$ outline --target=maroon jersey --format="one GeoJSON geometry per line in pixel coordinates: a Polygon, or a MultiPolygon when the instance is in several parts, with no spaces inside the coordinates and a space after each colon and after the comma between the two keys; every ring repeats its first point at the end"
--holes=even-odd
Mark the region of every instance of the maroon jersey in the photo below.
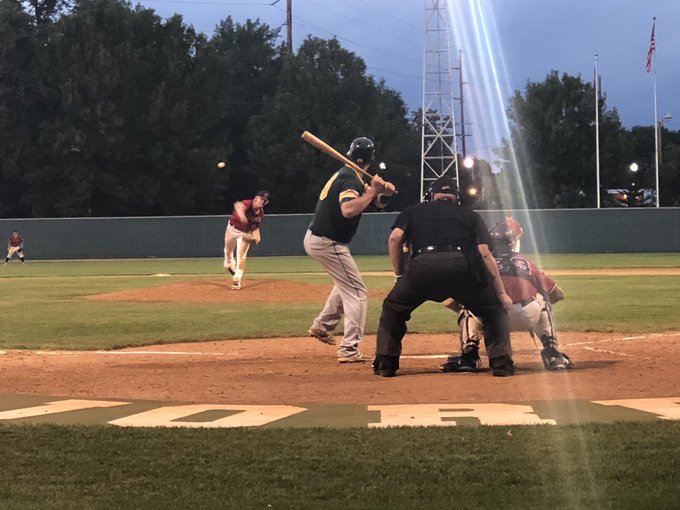
{"type": "Polygon", "coordinates": [[[262,208],[258,213],[252,208],[253,200],[242,200],[241,202],[246,208],[245,214],[248,221],[246,223],[242,222],[236,211],[232,213],[229,223],[241,232],[250,232],[259,228],[264,218],[264,211],[262,208]]]}
{"type": "Polygon", "coordinates": [[[517,239],[522,236],[523,232],[523,228],[522,228],[520,223],[515,219],[506,217],[504,220],[505,226],[510,230],[511,230],[515,237],[517,239]]]}
{"type": "Polygon", "coordinates": [[[539,292],[546,294],[550,293],[556,286],[555,282],[548,277],[532,262],[529,259],[518,253],[512,251],[512,253],[494,257],[506,292],[515,304],[516,303],[531,299],[539,292]]]}
{"type": "Polygon", "coordinates": [[[20,247],[23,242],[23,238],[18,234],[16,235],[11,235],[9,239],[9,245],[12,247],[20,247]]]}

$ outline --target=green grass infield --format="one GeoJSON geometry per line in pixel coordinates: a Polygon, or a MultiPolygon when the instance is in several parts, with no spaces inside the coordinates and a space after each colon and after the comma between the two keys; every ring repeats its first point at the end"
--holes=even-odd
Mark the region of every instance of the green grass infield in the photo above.
{"type": "MultiPolygon", "coordinates": [[[[229,279],[223,268],[221,259],[145,259],[140,260],[54,261],[30,261],[23,265],[15,262],[3,266],[0,275],[0,300],[6,325],[0,332],[0,349],[61,349],[94,350],[167,343],[273,337],[304,336],[309,325],[323,305],[326,296],[323,292],[305,302],[274,301],[266,303],[186,303],[94,301],[86,298],[90,295],[204,279],[229,279]]],[[[567,299],[555,307],[556,326],[562,330],[637,333],[653,331],[661,332],[680,329],[680,315],[674,312],[680,290],[680,276],[656,275],[571,275],[554,277],[566,293],[567,299]]],[[[626,268],[680,268],[680,254],[619,254],[577,255],[545,255],[541,257],[544,266],[559,269],[626,268]]],[[[251,257],[248,264],[247,279],[286,279],[308,283],[331,284],[330,279],[313,260],[307,257],[251,257]]],[[[449,332],[456,327],[449,312],[436,303],[427,303],[414,313],[408,329],[414,333],[449,332]]],[[[386,294],[393,284],[388,257],[356,257],[369,288],[386,294]],[[375,272],[387,272],[382,277],[375,272]]],[[[381,307],[381,299],[370,299],[366,327],[367,334],[375,333],[381,307]]]]}

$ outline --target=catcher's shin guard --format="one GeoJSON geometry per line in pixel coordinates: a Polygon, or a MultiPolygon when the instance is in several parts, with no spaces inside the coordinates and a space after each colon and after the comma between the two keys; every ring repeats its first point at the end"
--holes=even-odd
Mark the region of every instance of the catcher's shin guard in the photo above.
{"type": "Polygon", "coordinates": [[[461,354],[472,353],[477,354],[479,349],[480,341],[483,337],[483,325],[480,319],[467,309],[463,308],[459,314],[458,321],[460,333],[461,354]]]}

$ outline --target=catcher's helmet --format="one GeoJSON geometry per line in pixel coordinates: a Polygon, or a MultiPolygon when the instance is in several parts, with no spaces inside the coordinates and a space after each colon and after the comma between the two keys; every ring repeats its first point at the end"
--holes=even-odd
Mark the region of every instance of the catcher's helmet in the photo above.
{"type": "Polygon", "coordinates": [[[365,137],[361,137],[352,141],[347,155],[350,160],[361,165],[369,164],[373,161],[375,150],[375,145],[371,140],[365,137]]]}
{"type": "Polygon", "coordinates": [[[509,253],[516,238],[512,230],[500,223],[496,223],[489,231],[492,246],[491,247],[492,251],[498,251],[502,253],[509,253]]]}

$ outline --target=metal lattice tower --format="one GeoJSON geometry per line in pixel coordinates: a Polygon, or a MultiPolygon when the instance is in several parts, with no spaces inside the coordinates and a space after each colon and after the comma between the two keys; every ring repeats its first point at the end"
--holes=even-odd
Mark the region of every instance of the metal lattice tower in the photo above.
{"type": "Polygon", "coordinates": [[[423,96],[421,125],[422,129],[421,158],[421,200],[432,182],[446,173],[458,182],[459,175],[456,142],[456,125],[454,109],[454,84],[451,61],[450,38],[450,23],[446,0],[425,0],[425,35],[423,61],[423,96]]]}

